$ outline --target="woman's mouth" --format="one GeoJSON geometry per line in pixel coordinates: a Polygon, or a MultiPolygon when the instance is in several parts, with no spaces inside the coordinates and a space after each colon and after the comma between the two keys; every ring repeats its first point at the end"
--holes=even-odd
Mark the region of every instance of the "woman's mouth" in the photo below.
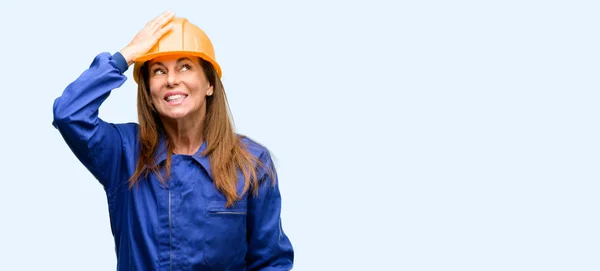
{"type": "Polygon", "coordinates": [[[182,94],[172,94],[174,95],[169,95],[165,97],[165,102],[166,100],[168,104],[172,105],[176,105],[182,103],[188,95],[182,94]]]}

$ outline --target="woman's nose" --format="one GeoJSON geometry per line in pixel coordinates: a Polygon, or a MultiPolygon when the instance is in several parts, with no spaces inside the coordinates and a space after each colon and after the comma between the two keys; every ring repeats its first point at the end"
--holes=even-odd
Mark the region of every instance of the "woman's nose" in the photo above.
{"type": "Polygon", "coordinates": [[[168,72],[167,77],[167,82],[168,86],[172,87],[178,85],[180,82],[179,76],[176,71],[172,70],[168,72]]]}

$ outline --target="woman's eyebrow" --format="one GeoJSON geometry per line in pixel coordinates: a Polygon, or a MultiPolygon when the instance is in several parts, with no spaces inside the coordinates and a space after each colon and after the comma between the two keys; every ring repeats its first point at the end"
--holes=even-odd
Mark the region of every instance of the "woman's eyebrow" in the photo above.
{"type": "Polygon", "coordinates": [[[189,58],[187,57],[181,57],[183,58],[179,58],[177,61],[177,63],[179,63],[185,60],[193,61],[189,58]]]}
{"type": "Polygon", "coordinates": [[[152,67],[156,65],[159,65],[165,67],[165,65],[161,62],[155,62],[151,64],[150,63],[150,67],[152,67]]]}
{"type": "MultiPolygon", "coordinates": [[[[186,57],[181,57],[183,58],[179,58],[177,61],[178,64],[183,61],[187,60],[189,61],[193,61],[190,58],[186,57]]],[[[154,66],[155,65],[160,65],[164,67],[166,66],[162,63],[163,62],[158,61],[156,62],[155,62],[151,64],[150,63],[150,67],[154,66]]]]}

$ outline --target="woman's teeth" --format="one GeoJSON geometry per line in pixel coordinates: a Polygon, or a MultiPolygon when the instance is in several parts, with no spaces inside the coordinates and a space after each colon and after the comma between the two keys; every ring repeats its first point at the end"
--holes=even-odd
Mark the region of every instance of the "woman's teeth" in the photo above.
{"type": "Polygon", "coordinates": [[[184,98],[187,96],[185,95],[180,94],[176,95],[172,95],[167,97],[166,99],[168,102],[184,98]]]}

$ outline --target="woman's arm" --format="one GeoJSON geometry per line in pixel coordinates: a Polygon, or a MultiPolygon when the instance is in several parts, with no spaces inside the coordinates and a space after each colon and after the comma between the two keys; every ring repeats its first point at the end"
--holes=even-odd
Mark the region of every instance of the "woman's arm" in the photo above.
{"type": "MultiPolygon", "coordinates": [[[[293,266],[294,253],[292,245],[282,228],[282,224],[280,216],[281,210],[281,197],[279,189],[277,176],[275,172],[276,181],[274,185],[266,174],[262,173],[261,183],[258,196],[249,195],[248,202],[248,241],[249,239],[248,253],[246,258],[248,271],[276,271],[291,270],[293,266]]],[[[269,167],[273,168],[273,162],[267,150],[261,160],[269,167]]]]}
{"type": "Polygon", "coordinates": [[[167,11],[147,23],[125,48],[115,54],[103,53],[96,56],[89,68],[82,73],[75,81],[68,85],[60,97],[55,100],[53,108],[54,119],[53,124],[60,132],[66,142],[76,156],[83,164],[102,184],[107,192],[112,192],[123,178],[119,178],[123,141],[120,130],[125,127],[105,122],[98,117],[99,107],[109,95],[112,90],[121,86],[126,80],[124,73],[137,57],[147,52],[157,43],[158,39],[171,30],[173,25],[166,25],[174,16],[173,12],[167,11]]]}
{"type": "Polygon", "coordinates": [[[82,73],[77,79],[68,85],[61,95],[54,101],[53,110],[54,119],[52,124],[61,134],[63,138],[72,151],[85,167],[97,178],[107,191],[111,191],[117,184],[117,176],[119,169],[121,153],[121,137],[115,125],[104,121],[98,117],[99,108],[112,90],[121,86],[127,80],[123,74],[128,68],[127,62],[119,52],[113,55],[102,53],[95,57],[89,68],[82,73]]]}

